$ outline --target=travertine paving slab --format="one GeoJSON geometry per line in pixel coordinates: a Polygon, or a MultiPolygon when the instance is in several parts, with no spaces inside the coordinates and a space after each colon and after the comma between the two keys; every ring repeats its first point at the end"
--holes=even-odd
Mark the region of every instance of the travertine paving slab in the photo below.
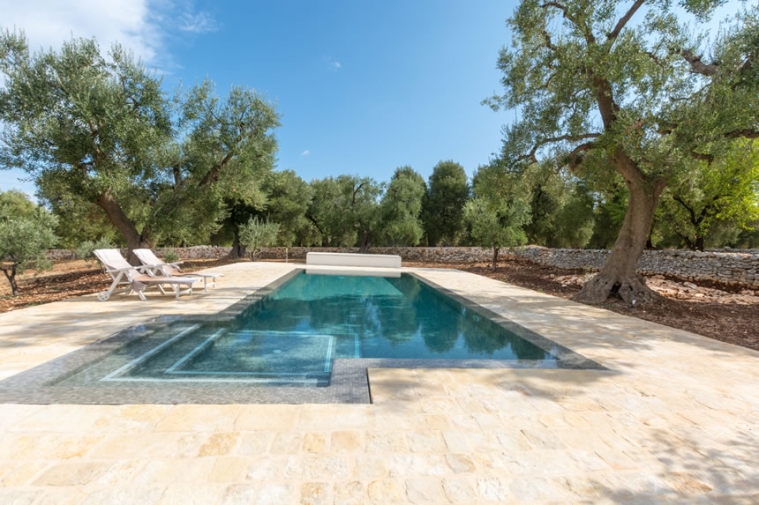
{"type": "MultiPolygon", "coordinates": [[[[662,503],[759,503],[759,353],[465,273],[441,269],[417,270],[419,275],[605,366],[608,370],[482,369],[369,369],[372,405],[0,405],[0,503],[100,504],[105,503],[299,504],[386,503],[662,503]]],[[[271,263],[230,265],[213,270],[226,274],[216,289],[179,300],[155,295],[145,303],[134,297],[117,297],[103,304],[91,296],[0,314],[0,378],[5,378],[79,348],[122,329],[164,314],[214,314],[294,269],[292,265],[271,263]]]]}

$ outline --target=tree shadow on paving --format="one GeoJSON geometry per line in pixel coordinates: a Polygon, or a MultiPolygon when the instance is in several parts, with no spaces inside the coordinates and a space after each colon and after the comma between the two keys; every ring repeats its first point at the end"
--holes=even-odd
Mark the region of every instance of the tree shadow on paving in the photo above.
{"type": "Polygon", "coordinates": [[[656,463],[644,462],[644,470],[626,472],[605,481],[591,479],[592,485],[602,496],[615,503],[652,503],[666,501],[686,503],[755,503],[759,495],[759,472],[755,464],[759,455],[759,440],[748,431],[727,427],[700,428],[683,420],[685,425],[668,429],[650,429],[645,439],[635,441],[642,449],[656,458],[656,463]]]}
{"type": "Polygon", "coordinates": [[[106,302],[99,302],[93,297],[78,297],[58,302],[54,309],[49,306],[39,306],[0,315],[0,347],[34,346],[38,345],[47,346],[59,343],[85,345],[118,333],[134,325],[143,324],[165,317],[188,317],[202,315],[212,316],[234,304],[252,292],[260,289],[264,286],[252,286],[248,288],[217,288],[206,293],[202,291],[174,299],[174,295],[161,295],[155,291],[147,294],[148,300],[143,302],[134,295],[116,295],[106,302]],[[198,301],[205,302],[204,298],[221,308],[216,312],[187,306],[188,302],[198,301]]]}

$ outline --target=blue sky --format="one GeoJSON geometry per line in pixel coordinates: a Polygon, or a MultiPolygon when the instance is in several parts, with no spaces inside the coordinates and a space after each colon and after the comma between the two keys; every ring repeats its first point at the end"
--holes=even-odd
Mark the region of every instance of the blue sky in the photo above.
{"type": "MultiPolygon", "coordinates": [[[[278,169],[293,169],[306,180],[341,174],[356,174],[387,182],[397,166],[410,165],[427,178],[438,161],[451,159],[462,164],[469,175],[501,147],[501,126],[510,119],[507,112],[495,113],[479,102],[501,90],[496,62],[499,49],[511,40],[505,23],[517,2],[485,0],[386,0],[209,2],[117,0],[96,3],[91,0],[33,0],[22,3],[0,0],[3,27],[24,29],[33,47],[55,47],[71,35],[96,38],[105,49],[114,39],[133,49],[148,65],[164,75],[164,88],[171,93],[180,82],[189,86],[207,77],[216,82],[219,94],[226,94],[232,84],[255,88],[276,104],[283,123],[276,133],[279,143],[278,169]]],[[[14,187],[33,193],[33,184],[17,181],[18,171],[0,171],[0,191],[14,187]]]]}

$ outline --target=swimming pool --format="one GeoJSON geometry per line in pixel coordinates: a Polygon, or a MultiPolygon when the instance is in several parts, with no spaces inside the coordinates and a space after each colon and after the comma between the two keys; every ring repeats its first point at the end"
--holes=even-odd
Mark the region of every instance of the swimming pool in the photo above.
{"type": "Polygon", "coordinates": [[[365,370],[370,367],[479,367],[598,368],[597,364],[413,274],[388,277],[310,274],[298,269],[216,316],[183,316],[129,329],[114,337],[86,347],[61,368],[67,370],[46,384],[73,394],[95,389],[94,398],[108,398],[106,391],[139,401],[155,397],[163,399],[192,397],[192,391],[215,390],[231,402],[245,396],[239,389],[267,387],[277,391],[277,395],[294,396],[285,389],[309,388],[334,389],[323,397],[361,398],[368,387],[365,370]]]}

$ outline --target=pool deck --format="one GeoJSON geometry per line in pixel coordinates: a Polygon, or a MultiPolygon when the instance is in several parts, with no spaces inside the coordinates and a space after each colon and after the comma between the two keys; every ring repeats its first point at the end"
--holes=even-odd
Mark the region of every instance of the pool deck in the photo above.
{"type": "MultiPolygon", "coordinates": [[[[526,369],[369,369],[372,405],[59,405],[0,404],[0,503],[48,504],[196,504],[505,503],[758,503],[759,491],[759,353],[675,329],[597,309],[456,270],[411,269],[423,277],[607,367],[607,371],[526,369]]],[[[212,269],[225,274],[215,289],[176,300],[149,292],[147,303],[128,295],[100,303],[93,295],[0,314],[0,380],[22,372],[128,327],[164,314],[214,314],[294,269],[294,264],[242,263],[212,269]]]]}

